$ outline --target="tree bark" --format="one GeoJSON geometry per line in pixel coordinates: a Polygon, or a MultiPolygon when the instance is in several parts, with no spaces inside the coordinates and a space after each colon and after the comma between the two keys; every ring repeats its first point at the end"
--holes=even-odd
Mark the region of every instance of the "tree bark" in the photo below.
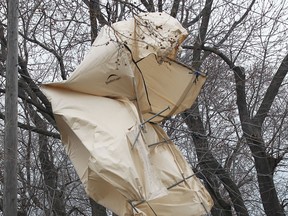
{"type": "Polygon", "coordinates": [[[17,157],[18,135],[17,131],[18,115],[18,50],[18,0],[9,0],[8,3],[8,45],[6,79],[5,111],[5,119],[4,164],[4,196],[3,211],[4,215],[17,215],[17,157]]]}
{"type": "Polygon", "coordinates": [[[107,216],[106,209],[106,208],[99,204],[94,201],[93,199],[89,198],[89,199],[91,206],[92,212],[92,216],[107,216]]]}
{"type": "Polygon", "coordinates": [[[163,1],[162,0],[158,0],[158,5],[157,3],[158,7],[158,12],[162,12],[163,10],[163,1]]]}
{"type": "MultiPolygon", "coordinates": [[[[235,78],[237,99],[237,103],[242,129],[248,145],[252,153],[253,157],[255,161],[255,166],[257,173],[257,178],[261,197],[263,205],[266,215],[273,215],[278,216],[285,215],[283,209],[280,204],[275,187],[273,179],[273,169],[269,160],[270,157],[267,155],[266,150],[262,136],[262,123],[258,121],[258,125],[249,115],[248,110],[246,99],[245,84],[245,72],[243,68],[239,67],[234,67],[233,69],[235,78]]],[[[267,114],[270,108],[268,109],[265,108],[261,109],[262,105],[261,105],[259,110],[261,114],[255,116],[262,116],[267,114]],[[262,111],[266,110],[266,112],[262,111]]],[[[276,95],[274,93],[274,98],[268,98],[271,104],[274,99],[276,95]]],[[[275,87],[274,91],[279,92],[277,86],[273,86],[275,87]]],[[[286,65],[286,74],[288,70],[288,65],[286,65]]],[[[273,94],[268,92],[269,87],[266,94],[273,94]]],[[[285,57],[283,61],[288,61],[285,57]]]]}
{"type": "Polygon", "coordinates": [[[278,198],[273,179],[273,174],[275,166],[275,163],[279,162],[279,158],[272,158],[267,154],[264,141],[262,135],[262,125],[267,115],[283,81],[288,72],[288,55],[285,56],[273,78],[266,92],[263,100],[254,118],[249,115],[249,113],[246,98],[245,83],[246,81],[244,68],[237,66],[225,55],[216,48],[206,47],[202,46],[202,49],[213,52],[224,60],[233,71],[236,87],[237,104],[242,128],[244,136],[255,161],[255,165],[260,194],[266,215],[271,215],[280,216],[285,215],[284,210],[281,206],[278,198]]]}
{"type": "Polygon", "coordinates": [[[174,0],[173,3],[172,8],[170,14],[172,17],[176,17],[178,12],[180,1],[181,0],[174,0]]]}
{"type": "Polygon", "coordinates": [[[201,47],[204,43],[208,28],[211,14],[211,10],[213,2],[213,0],[206,0],[205,5],[203,9],[203,14],[200,27],[199,33],[196,39],[195,45],[194,43],[195,48],[193,52],[192,63],[192,67],[197,70],[199,70],[202,63],[201,58],[201,51],[202,53],[201,47]]]}
{"type": "MultiPolygon", "coordinates": [[[[234,208],[238,215],[244,216],[244,215],[248,216],[248,212],[243,200],[240,192],[237,186],[230,177],[228,173],[218,162],[213,155],[209,149],[208,144],[207,137],[203,134],[205,134],[205,130],[199,113],[199,109],[197,101],[196,101],[189,111],[188,111],[183,114],[185,121],[187,125],[191,131],[197,133],[192,133],[192,136],[196,150],[197,157],[201,168],[204,175],[207,180],[209,185],[207,188],[212,195],[215,205],[212,210],[213,215],[232,215],[231,205],[224,201],[221,196],[217,191],[217,180],[215,176],[220,180],[227,191],[230,197],[234,208]]],[[[197,70],[199,70],[202,63],[201,56],[202,49],[200,48],[203,46],[207,32],[212,8],[213,0],[206,0],[205,5],[202,11],[203,14],[200,27],[200,30],[195,42],[194,46],[192,62],[192,67],[197,70]]]]}
{"type": "Polygon", "coordinates": [[[230,177],[228,173],[218,162],[213,155],[209,149],[207,138],[205,135],[205,130],[200,116],[197,102],[195,102],[191,109],[183,114],[186,123],[189,128],[192,132],[192,136],[196,150],[197,157],[199,162],[199,165],[205,177],[204,179],[207,179],[207,183],[209,184],[207,188],[212,196],[214,201],[216,205],[214,206],[212,211],[213,215],[232,215],[231,206],[221,198],[221,195],[217,191],[218,187],[215,176],[220,180],[225,188],[229,194],[232,203],[235,210],[239,216],[249,215],[243,200],[240,192],[237,186],[234,182],[230,177]]]}
{"type": "MultiPolygon", "coordinates": [[[[41,171],[44,177],[45,189],[47,192],[48,198],[48,202],[50,206],[49,212],[54,216],[66,216],[64,195],[64,191],[59,188],[57,180],[58,178],[58,173],[57,169],[54,164],[51,151],[49,148],[48,136],[41,134],[38,135],[39,150],[38,154],[41,166],[41,171]]],[[[27,104],[27,110],[29,110],[31,116],[33,121],[37,128],[39,128],[43,130],[47,130],[47,125],[45,121],[40,117],[30,104],[27,104]]]]}
{"type": "Polygon", "coordinates": [[[100,13],[95,9],[97,9],[97,5],[95,5],[96,3],[95,1],[91,0],[89,2],[89,15],[91,27],[91,44],[93,44],[93,43],[96,38],[98,34],[97,15],[97,13],[100,13]]]}
{"type": "Polygon", "coordinates": [[[146,0],[148,1],[144,0],[141,0],[141,3],[144,5],[148,12],[155,12],[155,10],[153,0],[146,0]]]}

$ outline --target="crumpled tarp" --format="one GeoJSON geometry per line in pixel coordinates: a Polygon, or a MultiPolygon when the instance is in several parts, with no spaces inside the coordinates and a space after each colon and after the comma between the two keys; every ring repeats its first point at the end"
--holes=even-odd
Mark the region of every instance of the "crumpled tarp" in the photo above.
{"type": "Polygon", "coordinates": [[[110,26],[104,26],[92,46],[90,51],[68,80],[62,82],[45,84],[42,88],[52,105],[54,115],[61,134],[61,138],[67,152],[83,184],[88,195],[96,201],[119,215],[167,216],[171,215],[201,215],[209,212],[213,204],[212,199],[201,183],[196,177],[180,152],[158,124],[166,118],[181,112],[190,107],[199,93],[206,78],[204,74],[197,72],[175,60],[178,48],[187,35],[187,31],[183,28],[177,20],[164,13],[145,13],[136,16],[132,19],[116,23],[110,26]]]}

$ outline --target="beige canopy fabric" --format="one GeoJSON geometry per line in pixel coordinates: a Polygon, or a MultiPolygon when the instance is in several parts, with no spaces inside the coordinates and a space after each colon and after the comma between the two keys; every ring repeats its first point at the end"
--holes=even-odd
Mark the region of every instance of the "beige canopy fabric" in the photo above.
{"type": "Polygon", "coordinates": [[[47,84],[54,87],[69,89],[75,91],[93,95],[110,97],[114,98],[125,97],[137,104],[140,113],[144,115],[147,119],[153,116],[154,114],[166,109],[168,109],[152,120],[157,123],[165,118],[181,112],[190,107],[194,101],[206,79],[205,74],[193,70],[173,60],[179,45],[187,35],[187,31],[183,28],[177,20],[164,13],[150,13],[137,16],[133,19],[116,23],[111,26],[104,26],[94,42],[90,51],[68,80],[63,82],[47,84]]]}
{"type": "Polygon", "coordinates": [[[66,152],[74,165],[88,195],[96,201],[121,216],[139,215],[144,216],[160,216],[179,215],[183,216],[202,215],[209,212],[213,204],[212,200],[205,188],[196,177],[180,152],[158,123],[167,117],[174,115],[190,107],[199,93],[202,86],[205,81],[205,75],[195,71],[179,63],[174,60],[179,46],[186,36],[187,32],[182,27],[177,20],[164,13],[144,13],[136,16],[130,20],[119,22],[102,28],[89,53],[67,81],[42,85],[42,90],[50,101],[66,152]]]}

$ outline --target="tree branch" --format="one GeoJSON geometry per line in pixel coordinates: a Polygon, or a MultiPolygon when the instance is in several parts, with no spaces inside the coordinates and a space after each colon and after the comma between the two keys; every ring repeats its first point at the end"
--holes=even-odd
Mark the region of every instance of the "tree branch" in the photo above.
{"type": "MultiPolygon", "coordinates": [[[[35,84],[34,80],[33,80],[28,72],[27,66],[27,62],[19,56],[18,57],[18,63],[20,67],[18,70],[19,73],[24,80],[37,96],[47,109],[48,113],[52,113],[52,108],[50,103],[44,94],[40,91],[39,87],[35,84]]],[[[5,46],[6,49],[7,43],[7,42],[5,38],[0,35],[1,36],[0,39],[2,43],[1,44],[5,46]]],[[[24,38],[27,39],[28,41],[28,38],[24,38]]],[[[1,23],[0,23],[1,25],[3,24],[1,23]]]]}
{"type": "Polygon", "coordinates": [[[35,83],[28,72],[27,65],[25,61],[20,57],[19,58],[19,65],[20,67],[18,71],[21,76],[25,81],[29,87],[35,94],[44,105],[46,108],[48,112],[48,113],[52,113],[52,109],[51,105],[49,101],[39,88],[35,83]]]}
{"type": "Polygon", "coordinates": [[[172,8],[170,14],[171,16],[175,18],[177,15],[180,3],[180,0],[174,0],[173,3],[172,8]]]}
{"type": "Polygon", "coordinates": [[[257,0],[252,0],[251,4],[249,6],[245,12],[241,17],[241,18],[233,23],[231,27],[223,38],[218,42],[216,46],[218,47],[219,46],[225,42],[230,35],[234,30],[247,16],[250,11],[251,11],[252,7],[256,1],[257,0]]]}
{"type": "Polygon", "coordinates": [[[94,1],[90,1],[88,6],[89,10],[89,15],[91,27],[91,44],[93,43],[96,38],[98,33],[97,18],[97,14],[96,9],[95,11],[96,6],[94,6],[94,1]]]}
{"type": "MultiPolygon", "coordinates": [[[[214,53],[223,59],[229,66],[233,70],[236,84],[237,104],[239,114],[241,122],[242,129],[248,145],[251,151],[255,161],[255,165],[260,193],[266,215],[284,215],[283,210],[280,205],[273,179],[273,173],[278,159],[272,158],[272,159],[267,155],[263,138],[261,134],[261,125],[271,107],[273,101],[277,94],[283,80],[288,70],[288,54],[283,60],[278,70],[274,76],[270,85],[268,88],[261,105],[253,121],[249,115],[246,102],[245,83],[245,77],[244,68],[235,66],[233,62],[220,51],[216,48],[202,46],[201,49],[214,53]]],[[[195,49],[196,47],[189,47],[195,49]]]]}
{"type": "Polygon", "coordinates": [[[253,117],[253,121],[257,122],[258,125],[262,125],[264,121],[267,116],[270,109],[275,98],[278,93],[282,83],[288,71],[288,54],[287,54],[281,63],[268,88],[266,92],[262,102],[254,118],[253,117]]]}
{"type": "Polygon", "coordinates": [[[65,80],[67,79],[66,73],[63,61],[63,57],[58,54],[55,49],[50,48],[36,39],[34,35],[34,37],[33,39],[28,37],[28,36],[25,35],[20,32],[19,33],[22,37],[28,41],[29,41],[38,45],[44,49],[45,50],[53,54],[56,58],[58,62],[60,67],[61,75],[62,79],[65,80]]]}
{"type": "MultiPolygon", "coordinates": [[[[209,149],[208,144],[207,137],[201,137],[195,134],[191,134],[193,139],[196,150],[198,160],[200,166],[208,180],[213,183],[213,176],[217,176],[229,194],[230,197],[236,212],[241,213],[241,215],[248,215],[248,213],[243,200],[240,192],[237,186],[233,181],[227,172],[215,158],[209,149]]],[[[193,104],[191,109],[183,113],[183,116],[188,127],[192,131],[196,131],[204,135],[205,131],[201,118],[197,101],[193,104]]],[[[221,204],[223,209],[227,209],[227,205],[221,204]]],[[[216,197],[217,202],[221,201],[221,198],[216,197]]]]}
{"type": "Polygon", "coordinates": [[[163,11],[163,1],[162,0],[158,0],[158,5],[157,3],[158,7],[158,11],[161,12],[163,11]]]}
{"type": "MultiPolygon", "coordinates": [[[[279,90],[284,79],[288,72],[288,53],[284,58],[280,65],[269,86],[266,92],[263,100],[255,116],[252,120],[253,120],[254,124],[261,126],[266,118],[274,100],[279,91],[279,90]]],[[[248,118],[249,114],[247,107],[246,99],[243,98],[245,94],[245,84],[243,82],[245,78],[245,74],[241,74],[244,72],[244,68],[237,66],[223,53],[219,49],[212,47],[202,46],[201,49],[207,51],[214,53],[218,56],[228,65],[230,69],[234,71],[236,85],[237,87],[237,82],[239,83],[238,90],[241,98],[239,98],[239,105],[244,113],[238,113],[242,116],[243,120],[248,118]]],[[[197,49],[197,47],[193,46],[183,46],[184,49],[197,49]]]]}
{"type": "Polygon", "coordinates": [[[83,1],[88,7],[89,9],[90,5],[91,4],[93,8],[93,9],[96,13],[96,16],[101,26],[109,24],[108,23],[107,21],[101,12],[100,3],[100,1],[98,0],[93,0],[87,1],[89,0],[83,0],[83,1]]]}
{"type": "MultiPolygon", "coordinates": [[[[44,130],[40,129],[41,128],[34,127],[30,125],[28,125],[18,122],[18,127],[23,129],[27,130],[40,134],[51,137],[58,139],[60,139],[60,134],[44,130]]],[[[0,119],[5,120],[5,115],[2,113],[0,113],[0,119]]]]}
{"type": "Polygon", "coordinates": [[[202,21],[200,27],[199,35],[198,35],[194,45],[197,48],[195,49],[194,49],[192,61],[192,68],[194,68],[197,70],[198,70],[201,64],[201,60],[200,62],[201,56],[201,50],[202,52],[201,46],[203,46],[208,28],[209,21],[210,19],[211,11],[213,0],[206,0],[205,5],[203,10],[203,14],[202,21]]]}
{"type": "Polygon", "coordinates": [[[186,28],[187,28],[199,21],[202,16],[203,16],[204,10],[205,9],[204,7],[201,11],[195,18],[188,22],[188,18],[190,18],[189,15],[189,11],[187,11],[187,14],[185,19],[183,23],[183,27],[186,28]]]}
{"type": "Polygon", "coordinates": [[[141,0],[141,3],[144,5],[148,12],[155,12],[155,10],[153,0],[147,0],[149,1],[143,0],[141,0]]]}

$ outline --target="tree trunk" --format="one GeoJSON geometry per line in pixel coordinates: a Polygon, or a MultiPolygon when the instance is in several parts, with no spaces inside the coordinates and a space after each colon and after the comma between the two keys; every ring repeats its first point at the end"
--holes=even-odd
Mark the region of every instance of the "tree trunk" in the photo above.
{"type": "Polygon", "coordinates": [[[62,191],[57,187],[58,185],[57,181],[58,177],[58,173],[56,168],[50,155],[50,151],[48,148],[49,144],[47,136],[40,134],[39,135],[39,156],[41,167],[41,169],[43,173],[44,178],[45,186],[47,189],[48,198],[53,214],[51,215],[56,216],[66,216],[65,207],[64,195],[64,191],[62,191]]]}
{"type": "Polygon", "coordinates": [[[92,212],[92,216],[107,216],[106,209],[106,208],[99,204],[94,201],[93,199],[89,198],[89,199],[91,206],[92,212]]]}
{"type": "Polygon", "coordinates": [[[198,104],[195,102],[191,109],[183,114],[186,123],[189,128],[192,132],[192,136],[194,143],[199,164],[201,171],[205,177],[207,181],[207,188],[213,198],[215,205],[212,210],[213,215],[232,215],[231,206],[227,202],[223,200],[218,192],[218,186],[216,177],[220,180],[225,188],[229,194],[232,203],[235,210],[239,216],[249,215],[243,200],[240,192],[237,186],[230,177],[228,173],[218,162],[213,155],[209,149],[207,139],[201,118],[199,112],[198,104]]]}
{"type": "Polygon", "coordinates": [[[8,216],[17,215],[17,150],[18,142],[17,129],[18,117],[17,119],[18,112],[17,108],[18,102],[18,38],[18,0],[8,0],[8,44],[7,51],[8,49],[7,59],[6,82],[5,109],[5,134],[4,157],[4,194],[3,213],[8,216]]]}
{"type": "MultiPolygon", "coordinates": [[[[233,69],[236,86],[237,104],[238,109],[240,117],[241,124],[244,136],[251,151],[255,162],[255,166],[257,173],[257,178],[261,197],[264,209],[267,216],[273,216],[271,215],[280,216],[285,215],[283,209],[280,204],[275,187],[273,179],[273,169],[269,160],[269,156],[267,155],[264,143],[261,132],[262,124],[270,108],[263,112],[261,108],[257,113],[256,118],[260,110],[262,122],[257,118],[253,121],[249,115],[248,108],[246,100],[245,83],[246,82],[245,73],[244,69],[240,67],[234,67],[233,69]]],[[[266,96],[269,92],[270,87],[269,87],[262,103],[269,107],[270,103],[270,107],[273,101],[275,96],[268,99],[269,103],[265,101],[266,96]]],[[[274,91],[278,92],[278,90],[282,81],[280,79],[279,83],[279,87],[274,86],[275,89],[270,90],[276,95],[274,91]]],[[[286,70],[280,70],[282,73],[286,74],[288,69],[288,65],[285,65],[286,70]]],[[[272,83],[279,71],[278,70],[272,81],[272,83]]],[[[288,60],[287,55],[284,60],[284,62],[288,60]]],[[[260,108],[264,107],[261,104],[260,108]]],[[[285,76],[282,76],[283,80],[285,76]]]]}
{"type": "MultiPolygon", "coordinates": [[[[271,167],[271,163],[269,163],[269,158],[267,154],[263,148],[261,147],[263,144],[260,137],[248,138],[246,138],[250,149],[253,155],[253,157],[255,161],[255,166],[257,173],[257,178],[259,186],[260,194],[265,212],[267,216],[274,216],[272,215],[279,216],[283,216],[285,215],[281,206],[278,198],[273,179],[273,168],[271,167]]],[[[254,134],[253,132],[250,134],[254,134]]],[[[253,131],[256,132],[256,130],[253,131]]],[[[250,135],[245,135],[248,136],[250,135]]]]}
{"type": "MultiPolygon", "coordinates": [[[[202,120],[199,113],[199,109],[197,101],[196,101],[189,111],[188,111],[183,114],[187,125],[192,132],[192,136],[196,150],[197,157],[204,176],[208,183],[207,188],[212,196],[215,203],[215,205],[212,210],[213,215],[232,215],[231,205],[222,199],[220,194],[218,193],[217,182],[217,177],[228,192],[232,202],[234,208],[238,215],[242,216],[246,215],[248,216],[248,212],[245,205],[240,192],[237,186],[230,177],[228,173],[218,162],[213,155],[209,149],[208,144],[207,138],[205,136],[205,131],[202,120]]],[[[203,16],[201,22],[199,33],[196,40],[194,44],[195,49],[193,50],[192,67],[197,70],[201,70],[200,69],[203,59],[201,59],[201,48],[205,41],[206,36],[208,29],[211,13],[212,8],[213,0],[206,0],[205,5],[203,9],[203,16]]]]}
{"type": "MultiPolygon", "coordinates": [[[[59,188],[57,180],[58,178],[58,173],[57,169],[54,164],[51,151],[49,148],[48,136],[41,134],[38,135],[39,150],[39,154],[38,154],[41,166],[41,171],[43,175],[44,179],[45,187],[45,191],[47,191],[48,199],[49,207],[50,205],[49,215],[58,216],[66,216],[65,205],[65,200],[64,192],[59,188]]],[[[47,130],[47,124],[37,113],[29,103],[27,108],[30,112],[33,121],[37,128],[44,129],[42,130],[47,130]]]]}

